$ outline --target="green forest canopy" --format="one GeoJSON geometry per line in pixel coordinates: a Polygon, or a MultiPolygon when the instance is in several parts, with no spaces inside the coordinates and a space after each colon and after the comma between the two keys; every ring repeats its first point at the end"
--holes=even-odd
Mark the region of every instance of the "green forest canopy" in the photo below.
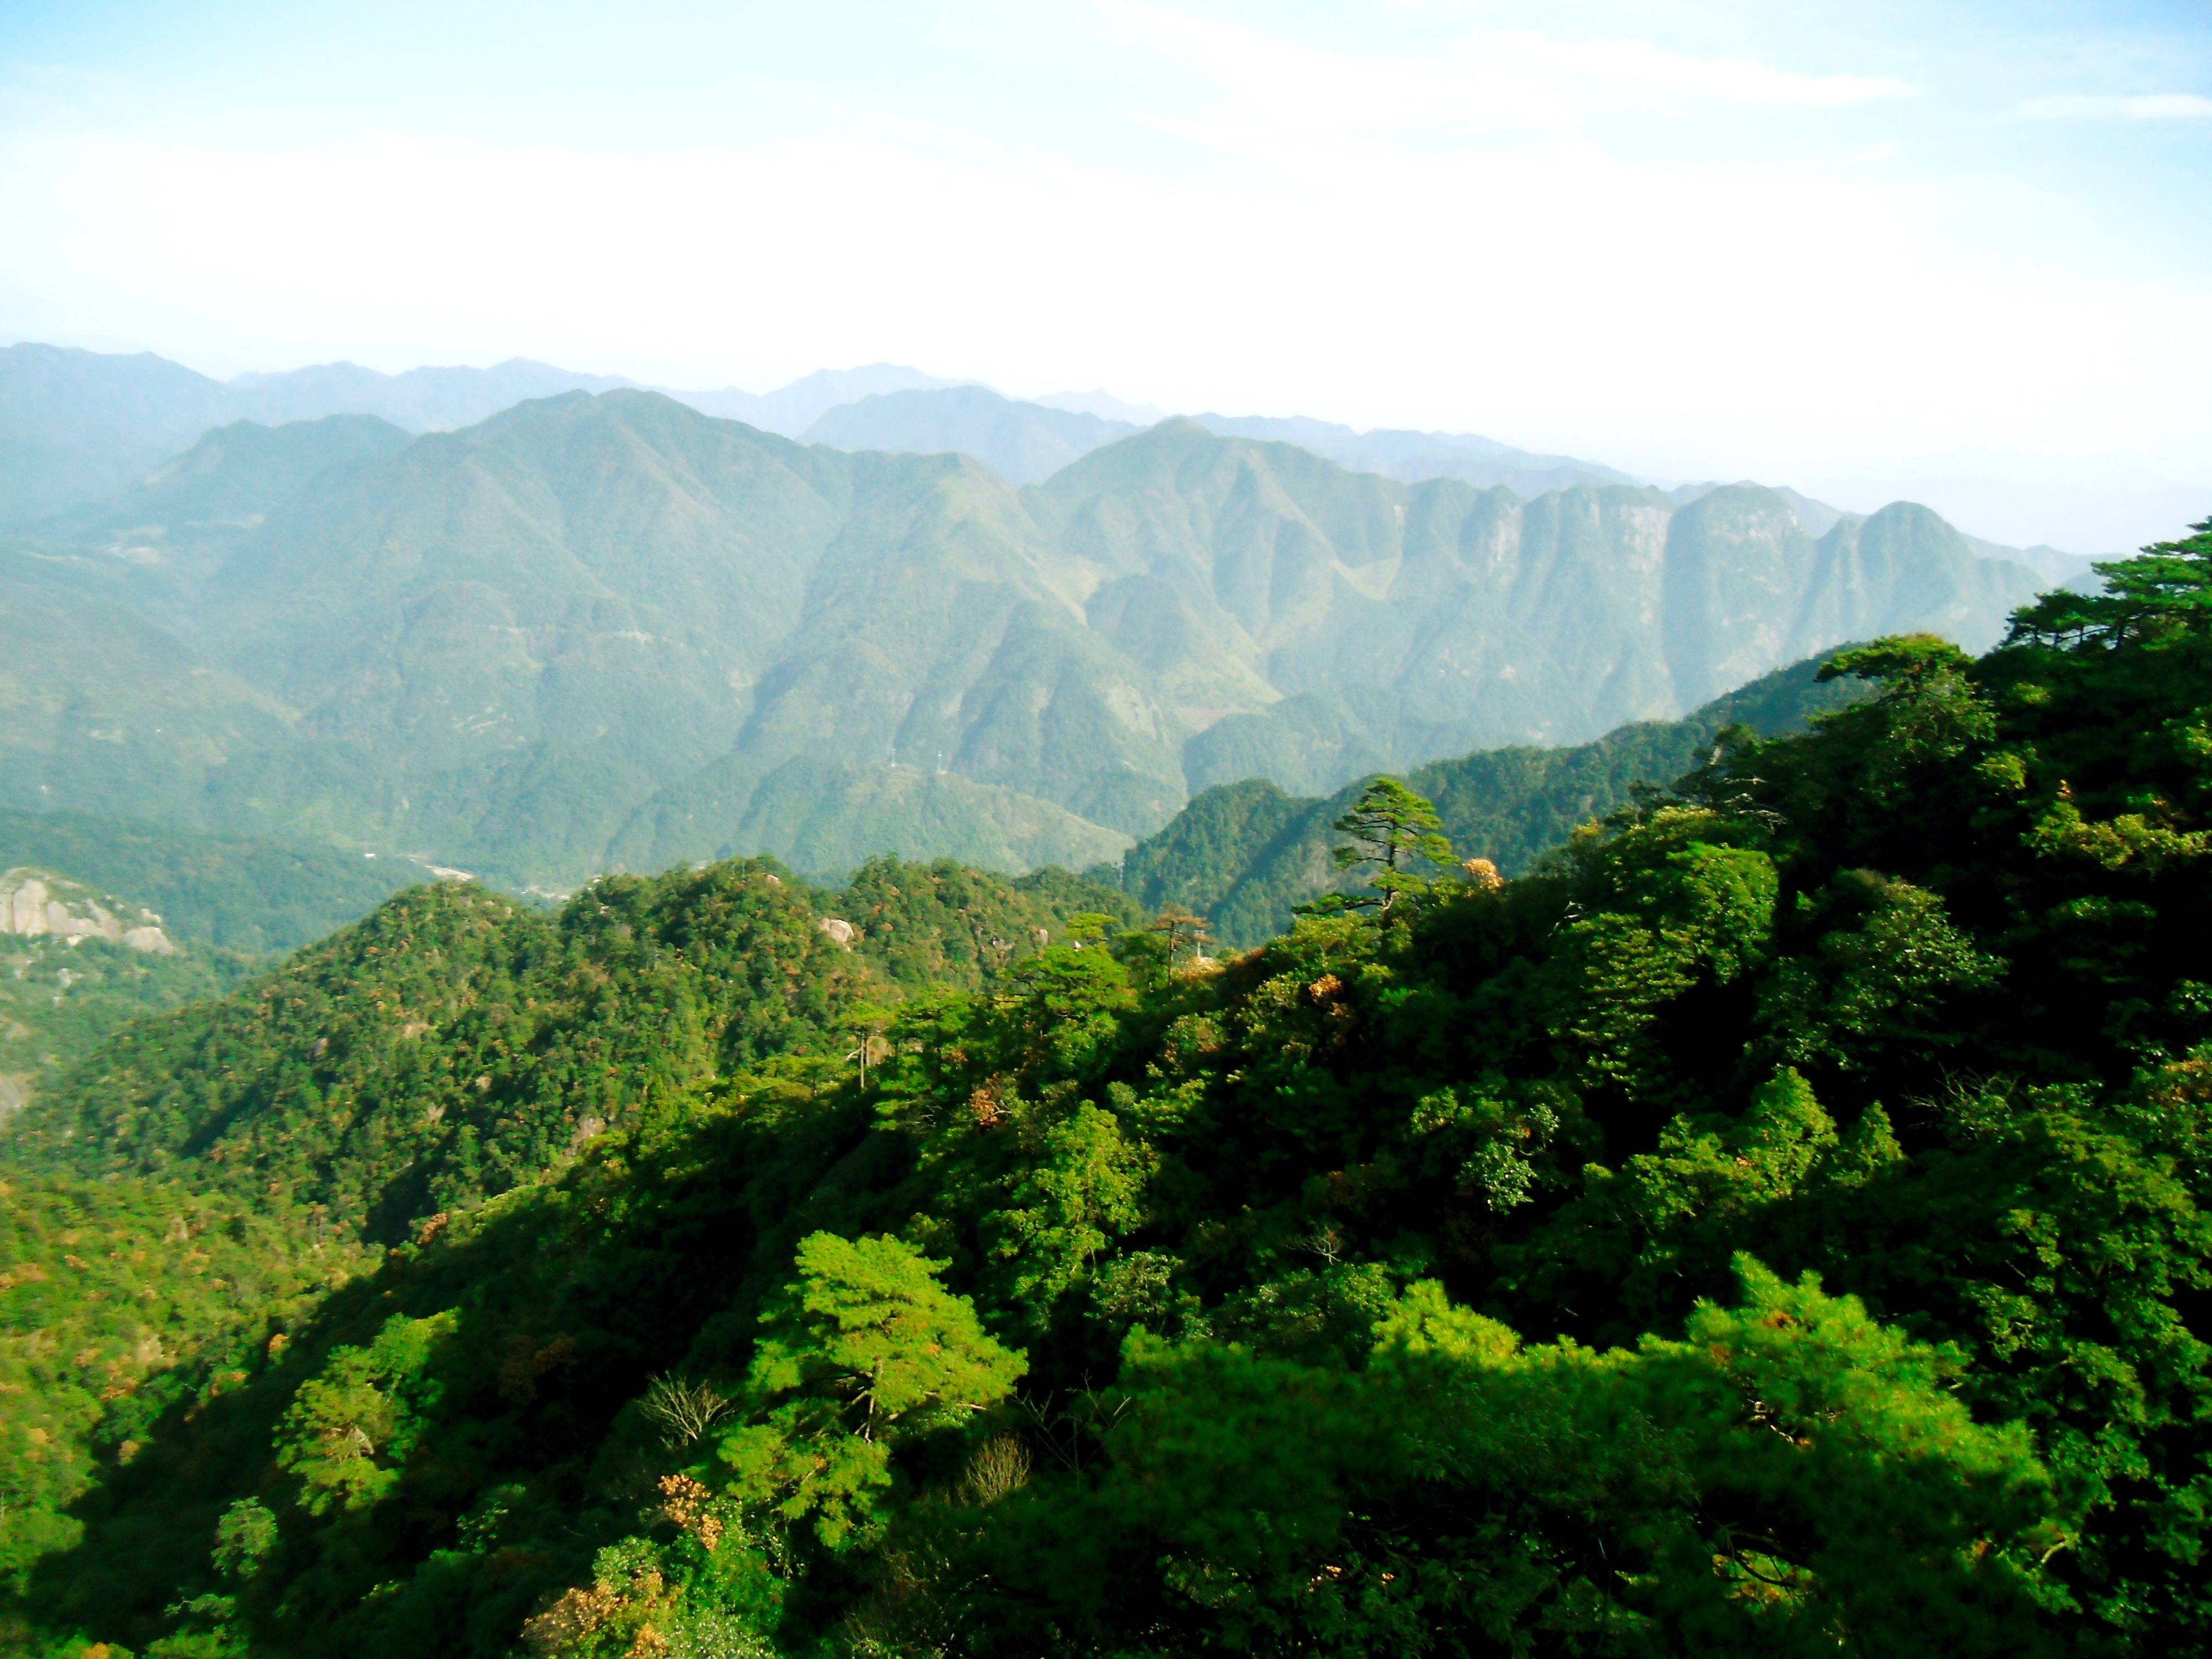
{"type": "MultiPolygon", "coordinates": [[[[1722,731],[1739,724],[1767,737],[1802,729],[1809,717],[1842,707],[1864,689],[1851,681],[1818,678],[1819,658],[1774,671],[1674,721],[1635,721],[1586,744],[1560,748],[1509,747],[1432,762],[1407,772],[1406,782],[1434,802],[1449,837],[1463,855],[1487,858],[1507,875],[1519,875],[1581,823],[1605,817],[1630,800],[1638,788],[1674,779],[1698,765],[1722,731]]],[[[1120,884],[1147,909],[1178,905],[1203,915],[1219,943],[1255,945],[1287,928],[1296,907],[1346,885],[1332,855],[1334,823],[1358,800],[1365,782],[1353,782],[1328,798],[1291,797],[1262,777],[1206,789],[1183,807],[1169,824],[1126,853],[1118,868],[1120,884]]]]}
{"type": "MultiPolygon", "coordinates": [[[[1504,882],[1436,870],[1391,905],[1316,916],[1234,959],[1173,958],[1155,933],[1064,905],[1039,950],[1004,932],[890,960],[830,939],[810,900],[760,864],[604,884],[528,927],[469,889],[413,895],[228,1003],[133,1026],[25,1126],[10,1290],[40,1297],[41,1328],[8,1303],[10,1413],[32,1401],[82,1461],[64,1491],[8,1468],[15,1645],[32,1653],[185,1655],[2203,1653],[2212,1627],[2203,1549],[2212,1519],[2212,989],[2197,975],[2212,909],[2212,525],[2110,569],[2105,593],[2039,600],[1978,660],[1926,635],[1881,640],[1827,665],[1874,695],[1782,739],[1729,732],[1705,766],[1504,882]],[[205,1323],[155,1362],[112,1358],[124,1293],[205,1323]],[[137,1198],[137,1232],[95,1237],[67,1206],[88,1178],[137,1198]],[[258,1291],[205,1310],[166,1287],[194,1258],[258,1291]],[[95,1389],[38,1330],[86,1331],[95,1389]]],[[[889,937],[913,878],[884,873],[889,937]]]]}

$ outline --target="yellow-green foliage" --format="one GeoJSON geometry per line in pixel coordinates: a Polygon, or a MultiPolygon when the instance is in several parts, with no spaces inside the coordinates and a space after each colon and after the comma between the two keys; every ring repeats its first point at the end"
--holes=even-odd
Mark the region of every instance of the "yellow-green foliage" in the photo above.
{"type": "Polygon", "coordinates": [[[15,1156],[82,1173],[161,1171],[184,1158],[242,1193],[276,1188],[301,1204],[325,1206],[331,1227],[386,1243],[555,1165],[586,1139],[696,1085],[775,1056],[813,1055],[834,1066],[849,1012],[939,983],[971,989],[1031,957],[1065,930],[1065,916],[1114,896],[1071,878],[1005,878],[879,860],[845,895],[822,893],[769,862],[746,860],[594,884],[550,919],[486,890],[456,883],[413,889],[231,998],[125,1028],[15,1126],[15,1156]],[[849,908],[863,931],[850,948],[819,926],[849,908]]]}
{"type": "Polygon", "coordinates": [[[416,1321],[395,1314],[366,1347],[337,1347],[317,1373],[301,1385],[279,1425],[275,1444],[276,1463],[299,1477],[304,1489],[301,1502],[310,1514],[319,1515],[336,1506],[363,1510],[392,1490],[428,1415],[438,1404],[438,1384],[429,1374],[434,1346],[453,1333],[458,1321],[450,1312],[416,1321]]]}
{"type": "Polygon", "coordinates": [[[67,1509],[102,1472],[129,1466],[161,1425],[241,1385],[284,1346],[286,1328],[313,1296],[361,1269],[364,1257],[332,1243],[319,1245],[304,1214],[264,1210],[135,1179],[101,1182],[15,1174],[0,1181],[0,1576],[13,1579],[41,1554],[74,1541],[82,1527],[67,1509]]]}

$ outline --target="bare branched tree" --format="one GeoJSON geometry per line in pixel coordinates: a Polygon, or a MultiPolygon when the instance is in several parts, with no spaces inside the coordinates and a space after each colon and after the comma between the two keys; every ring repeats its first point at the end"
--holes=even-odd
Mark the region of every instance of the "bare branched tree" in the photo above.
{"type": "Polygon", "coordinates": [[[659,1431],[665,1443],[672,1449],[681,1449],[696,1442],[728,1410],[732,1401],[707,1382],[691,1381],[673,1373],[653,1377],[641,1402],[640,1410],[659,1431]]]}

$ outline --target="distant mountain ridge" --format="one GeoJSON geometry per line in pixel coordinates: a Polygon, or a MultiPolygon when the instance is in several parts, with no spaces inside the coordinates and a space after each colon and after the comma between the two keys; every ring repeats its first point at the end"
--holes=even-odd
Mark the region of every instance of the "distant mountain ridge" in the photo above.
{"type": "MultiPolygon", "coordinates": [[[[372,416],[410,433],[463,428],[526,401],[574,392],[640,389],[627,377],[592,375],[520,357],[487,368],[423,367],[390,375],[345,362],[218,381],[149,354],[120,357],[27,342],[0,349],[0,528],[26,526],[111,494],[215,428],[244,419],[270,426],[337,415],[372,416]]],[[[849,450],[970,453],[1015,484],[1037,483],[1086,453],[1158,418],[1100,392],[1024,401],[898,365],[879,363],[848,370],[821,370],[769,392],[654,388],[708,415],[849,450]]],[[[1474,435],[1355,429],[1321,420],[1204,414],[1194,418],[1219,434],[1291,442],[1351,468],[1410,481],[1447,476],[1530,496],[1574,484],[1637,482],[1619,471],[1572,458],[1536,454],[1474,435]]]]}
{"type": "MultiPolygon", "coordinates": [[[[586,374],[522,358],[485,368],[424,367],[391,375],[343,362],[219,382],[150,355],[114,356],[28,343],[0,349],[0,527],[24,526],[106,494],[215,427],[241,419],[272,425],[340,414],[373,416],[412,434],[471,426],[521,402],[574,391],[656,389],[705,413],[848,450],[969,453],[1014,483],[1037,483],[1093,449],[1164,418],[1158,410],[1128,404],[1102,391],[1013,399],[973,382],[949,380],[893,363],[816,372],[770,392],[641,387],[627,377],[586,374]],[[42,445],[41,432],[64,434],[60,443],[42,445]]],[[[1531,496],[1576,484],[1639,482],[1614,469],[1569,457],[1534,453],[1473,434],[1354,428],[1312,418],[1200,415],[1194,418],[1219,434],[1291,442],[1351,468],[1413,482],[1444,476],[1531,496]]],[[[1836,512],[1825,507],[1805,527],[1823,534],[1836,512]]]]}
{"type": "MultiPolygon", "coordinates": [[[[1011,399],[981,386],[899,391],[832,409],[805,430],[803,440],[849,450],[967,453],[1016,483],[1039,483],[1090,452],[1142,429],[1141,423],[1099,412],[1011,399]]],[[[1449,477],[1482,488],[1505,487],[1525,497],[1584,484],[1637,484],[1640,481],[1614,469],[1565,456],[1538,454],[1474,435],[1386,430],[1362,432],[1339,424],[1304,417],[1231,416],[1208,413],[1188,417],[1217,435],[1290,443],[1350,469],[1411,482],[1449,477]]],[[[1819,535],[1833,521],[1829,520],[1808,527],[1819,535]]]]}
{"type": "MultiPolygon", "coordinates": [[[[390,375],[345,362],[276,373],[249,373],[223,383],[149,353],[117,356],[33,342],[0,348],[0,530],[27,526],[110,495],[217,427],[244,420],[271,426],[344,414],[377,417],[411,434],[469,427],[524,402],[576,391],[594,392],[638,386],[626,377],[587,374],[519,357],[489,368],[423,367],[390,375]]],[[[852,370],[816,372],[775,391],[757,395],[736,388],[670,393],[704,412],[793,435],[834,406],[879,393],[956,384],[900,366],[877,363],[852,370]]]]}
{"type": "Polygon", "coordinates": [[[1903,503],[1812,538],[1776,492],[1731,485],[1683,506],[1638,485],[1579,485],[1530,500],[1448,477],[1407,483],[1176,419],[1125,437],[1023,489],[962,455],[853,453],[798,444],[647,392],[622,389],[530,401],[466,429],[410,438],[360,418],[219,431],[126,495],[0,545],[0,804],[151,817],[216,830],[381,849],[559,891],[597,871],[761,851],[826,872],[888,849],[1015,866],[1109,860],[1210,784],[1257,775],[1315,794],[1365,772],[1504,743],[1577,743],[1628,720],[1670,717],[1779,665],[1846,639],[1923,626],[1984,644],[2038,581],[2027,568],[1978,556],[1933,513],[1903,503]]]}
{"type": "Polygon", "coordinates": [[[240,374],[223,386],[227,403],[240,418],[271,425],[343,414],[373,416],[410,432],[458,428],[476,423],[519,403],[577,390],[598,392],[635,386],[625,377],[588,375],[526,359],[512,359],[488,368],[422,367],[391,375],[345,362],[276,373],[240,374]]]}
{"type": "Polygon", "coordinates": [[[687,392],[659,388],[672,397],[711,416],[736,420],[784,436],[797,436],[830,410],[867,398],[915,391],[950,389],[970,384],[941,379],[902,366],[879,362],[848,370],[819,370],[768,393],[754,394],[733,388],[706,392],[687,392]]]}
{"type": "MultiPolygon", "coordinates": [[[[1088,452],[1167,417],[1098,389],[1013,399],[971,380],[951,380],[889,362],[812,373],[769,392],[645,387],[625,377],[587,374],[520,357],[489,368],[423,367],[390,375],[345,362],[216,381],[149,353],[123,357],[26,342],[0,349],[0,530],[23,526],[104,497],[218,426],[246,419],[268,426],[341,414],[375,416],[411,434],[470,426],[522,402],[573,391],[655,389],[708,414],[848,450],[969,453],[1014,483],[1037,483],[1088,452]]],[[[1293,443],[1346,466],[1413,483],[1436,477],[1510,489],[1525,498],[1579,484],[1647,483],[1597,462],[1521,450],[1481,435],[1379,428],[1368,431],[1308,417],[1237,416],[1209,413],[1191,417],[1219,434],[1293,443]]],[[[2019,560],[2058,583],[2083,580],[2091,560],[2046,546],[2014,550],[1968,538],[1977,553],[2019,560]]],[[[1777,486],[1815,538],[1853,514],[1777,486]]],[[[1723,485],[1705,481],[1668,491],[1682,505],[1723,485]]]]}
{"type": "Polygon", "coordinates": [[[1448,477],[1483,488],[1504,487],[1528,498],[1579,485],[1638,484],[1641,481],[1614,469],[1569,457],[1531,453],[1476,435],[1385,429],[1362,432],[1339,424],[1308,418],[1236,417],[1208,413],[1193,418],[1217,434],[1293,443],[1355,471],[1370,471],[1409,483],[1448,477]]]}
{"type": "Polygon", "coordinates": [[[805,429],[801,441],[850,451],[968,453],[1015,484],[1039,483],[1094,450],[1142,429],[1133,422],[1006,398],[982,386],[921,389],[873,395],[828,410],[805,429]]]}

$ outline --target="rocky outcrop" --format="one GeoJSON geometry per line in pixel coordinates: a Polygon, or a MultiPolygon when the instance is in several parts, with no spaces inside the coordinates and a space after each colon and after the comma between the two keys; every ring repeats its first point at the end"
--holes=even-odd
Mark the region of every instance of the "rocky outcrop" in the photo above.
{"type": "Polygon", "coordinates": [[[176,948],[165,932],[159,914],[106,896],[48,872],[18,866],[0,874],[0,934],[32,938],[55,938],[72,945],[89,938],[142,952],[173,955],[176,948]]]}

